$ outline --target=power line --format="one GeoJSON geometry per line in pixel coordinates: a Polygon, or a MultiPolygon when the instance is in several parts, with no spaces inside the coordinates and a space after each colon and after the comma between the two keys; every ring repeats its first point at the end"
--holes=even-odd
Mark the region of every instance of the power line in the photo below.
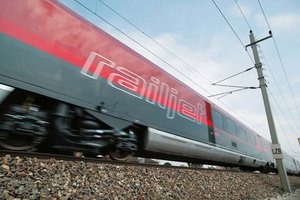
{"type": "MultiPolygon", "coordinates": [[[[251,32],[252,29],[249,22],[248,21],[242,10],[237,1],[238,0],[235,0],[235,2],[240,12],[244,19],[244,20],[248,26],[248,27],[250,30],[251,32]]],[[[257,45],[258,47],[260,46],[258,45],[257,45]]],[[[262,54],[262,49],[261,52],[262,54]]],[[[271,33],[270,34],[271,36],[271,33]]]]}
{"type": "Polygon", "coordinates": [[[270,92],[271,96],[276,104],[277,107],[280,111],[285,120],[288,124],[290,128],[294,131],[294,134],[297,134],[297,132],[291,124],[289,120],[288,119],[290,118],[286,117],[285,113],[287,112],[284,112],[282,108],[275,97],[272,93],[270,89],[271,88],[268,88],[269,92],[270,92]]]}
{"type": "Polygon", "coordinates": [[[238,0],[235,0],[235,2],[237,5],[239,9],[239,10],[241,13],[245,21],[248,26],[249,30],[253,30],[252,29],[249,23],[248,22],[248,21],[245,16],[242,10],[237,1],[238,0]]]}
{"type": "Polygon", "coordinates": [[[212,1],[222,16],[231,29],[234,34],[239,41],[243,47],[245,46],[238,35],[237,34],[235,30],[234,30],[232,26],[223,13],[217,4],[214,0],[212,0],[212,1]]]}
{"type": "Polygon", "coordinates": [[[248,68],[240,72],[235,74],[223,79],[212,84],[213,85],[215,85],[219,83],[234,77],[246,72],[247,72],[255,68],[256,67],[252,67],[248,68]]]}
{"type": "Polygon", "coordinates": [[[294,115],[290,108],[291,107],[287,105],[289,105],[286,100],[286,99],[283,94],[281,89],[280,89],[278,81],[277,81],[275,76],[272,71],[270,66],[269,65],[267,60],[260,46],[258,45],[260,52],[264,61],[265,61],[266,65],[267,66],[269,71],[270,71],[270,73],[272,76],[275,82],[276,87],[280,94],[285,104],[283,105],[286,105],[288,109],[288,111],[293,120],[295,125],[297,125],[294,115]]]}
{"type": "Polygon", "coordinates": [[[221,97],[218,97],[218,99],[222,98],[233,93],[238,92],[243,90],[252,89],[257,89],[260,87],[254,87],[244,86],[236,85],[220,84],[220,83],[224,81],[237,76],[247,72],[255,68],[256,67],[252,67],[250,68],[249,68],[240,72],[223,79],[212,84],[212,85],[217,86],[225,87],[236,88],[240,88],[238,89],[237,89],[220,93],[208,96],[209,97],[214,97],[222,95],[221,97]]]}
{"type": "Polygon", "coordinates": [[[212,1],[222,16],[232,31],[236,37],[239,41],[240,43],[246,51],[253,64],[254,64],[254,60],[253,59],[245,47],[245,46],[238,35],[237,35],[236,31],[235,31],[230,23],[226,17],[217,4],[214,0],[212,0],[212,1]]]}
{"type": "MultiPolygon", "coordinates": [[[[227,19],[226,17],[220,8],[214,0],[212,0],[212,1],[224,19],[229,26],[232,31],[236,37],[239,41],[243,48],[247,53],[249,57],[253,64],[254,64],[254,61],[250,54],[247,50],[247,48],[245,48],[245,46],[238,35],[237,34],[233,27],[227,19]]],[[[230,110],[237,114],[237,116],[241,116],[240,117],[242,116],[240,115],[235,111],[230,108],[221,101],[218,99],[216,100],[218,100],[230,110]]],[[[243,117],[242,117],[245,121],[249,121],[244,119],[246,118],[243,117]]],[[[252,123],[254,123],[254,120],[252,120],[252,123]]],[[[259,126],[255,123],[257,127],[259,126]]],[[[251,27],[250,24],[249,27],[251,27]]],[[[247,19],[246,21],[248,22],[247,19]]],[[[240,109],[239,107],[238,109],[240,109]]]]}
{"type": "MultiPolygon", "coordinates": [[[[278,123],[281,130],[282,131],[279,131],[283,133],[285,137],[284,138],[286,142],[286,144],[290,144],[291,142],[287,139],[289,138],[286,134],[285,129],[284,129],[282,124],[278,116],[276,111],[274,111],[274,115],[276,120],[278,123]]],[[[298,153],[291,145],[287,145],[291,152],[296,153],[298,153]]]]}
{"type": "Polygon", "coordinates": [[[275,39],[273,35],[273,40],[276,50],[278,56],[283,70],[285,77],[286,80],[288,85],[289,89],[290,92],[293,100],[293,102],[295,105],[299,115],[300,115],[299,112],[300,114],[298,106],[295,100],[294,94],[291,87],[290,82],[287,75],[285,68],[285,65],[283,63],[282,58],[279,52],[279,50],[277,46],[276,40],[275,39]]]}
{"type": "MultiPolygon", "coordinates": [[[[282,133],[283,132],[285,137],[284,138],[286,139],[287,143],[290,143],[287,138],[288,138],[290,137],[286,135],[285,129],[282,128],[283,126],[281,123],[281,121],[278,116],[276,111],[274,109],[275,116],[277,120],[279,123],[281,129],[282,129],[282,133]]],[[[280,107],[279,106],[279,105],[273,94],[272,94],[270,89],[268,87],[269,92],[271,95],[271,96],[276,104],[279,108],[280,111],[283,115],[283,113],[280,107]]],[[[294,153],[297,153],[293,148],[289,146],[290,150],[294,153]]],[[[287,119],[284,117],[287,122],[289,123],[287,119]]]]}
{"type": "MultiPolygon", "coordinates": [[[[283,100],[287,106],[288,109],[292,117],[295,124],[297,124],[293,114],[293,112],[291,112],[290,107],[289,108],[287,101],[286,103],[286,98],[284,98],[283,94],[275,77],[271,69],[271,68],[268,63],[261,48],[260,49],[260,45],[257,45],[259,48],[264,60],[265,60],[266,64],[268,67],[271,74],[274,79],[274,80],[279,92],[280,93],[283,100]]],[[[258,1],[259,5],[264,16],[266,22],[271,32],[271,28],[264,11],[261,4],[259,0],[258,1]]],[[[243,12],[238,4],[237,0],[235,0],[236,3],[239,8],[240,11],[245,21],[250,29],[251,29],[251,27],[248,22],[248,21],[243,13],[243,12]]],[[[274,43],[277,50],[278,55],[279,53],[279,57],[280,59],[282,64],[282,60],[280,55],[275,41],[273,36],[274,43]]]]}
{"type": "MultiPolygon", "coordinates": [[[[244,46],[243,42],[241,40],[229,22],[223,13],[214,0],[212,0],[215,5],[227,23],[235,35],[243,46],[244,46]]],[[[285,69],[284,68],[284,67],[279,51],[274,37],[273,36],[273,41],[275,45],[276,50],[280,60],[282,66],[284,70],[284,71],[287,81],[288,81],[285,69]]],[[[251,31],[252,29],[242,10],[239,5],[237,1],[238,0],[235,0],[235,2],[237,5],[244,19],[244,20],[248,26],[248,27],[251,31]]],[[[271,31],[270,25],[268,21],[260,3],[259,0],[258,1],[259,3],[264,16],[267,23],[270,31],[271,31]]],[[[293,97],[294,102],[298,110],[297,104],[296,104],[294,96],[290,86],[289,82],[288,82],[290,91],[293,97]]],[[[279,105],[272,93],[271,94],[272,96],[279,108],[282,113],[283,113],[280,106],[279,105]]],[[[289,121],[285,118],[291,128],[292,129],[294,130],[289,121]]],[[[250,56],[248,52],[247,52],[252,61],[253,63],[253,60],[251,56],[250,56]]]]}
{"type": "MultiPolygon", "coordinates": [[[[284,98],[279,86],[279,85],[269,66],[267,61],[262,51],[262,50],[259,45],[258,46],[260,49],[260,51],[267,65],[268,66],[271,73],[275,81],[277,87],[285,103],[285,105],[287,105],[289,111],[295,123],[296,124],[297,124],[294,117],[292,112],[291,112],[290,108],[287,103],[285,98],[284,98]]],[[[249,23],[242,10],[237,1],[238,0],[235,0],[235,2],[237,6],[238,7],[240,12],[244,19],[244,20],[248,26],[248,27],[251,31],[252,29],[249,23]]],[[[268,25],[270,31],[270,35],[272,33],[271,30],[270,25],[267,19],[263,9],[259,1],[259,0],[258,1],[259,4],[265,19],[268,25]]],[[[274,43],[276,48],[278,52],[279,53],[276,43],[274,39],[273,37],[273,39],[274,43]]],[[[279,57],[280,59],[282,58],[280,57],[279,57]]]]}
{"type": "MultiPolygon", "coordinates": [[[[258,46],[260,49],[260,51],[267,65],[268,66],[272,76],[273,76],[274,79],[277,87],[281,95],[281,96],[285,103],[285,105],[288,105],[285,98],[284,97],[277,81],[273,73],[272,72],[271,67],[269,66],[267,61],[264,55],[262,50],[259,45],[258,46]]],[[[252,29],[248,21],[239,5],[237,1],[238,0],[235,0],[235,2],[237,5],[244,19],[244,20],[248,26],[250,30],[252,29]]],[[[272,33],[271,30],[270,25],[268,21],[265,13],[259,0],[258,1],[260,7],[265,19],[271,33],[272,33]]],[[[278,54],[281,61],[282,66],[283,64],[283,63],[277,47],[276,42],[273,36],[273,40],[278,54]]],[[[297,124],[293,114],[291,111],[289,106],[287,106],[290,113],[295,123],[296,124],[297,124]]],[[[278,106],[280,105],[277,102],[278,106]]],[[[285,70],[284,71],[285,73],[285,70]]]]}
{"type": "Polygon", "coordinates": [[[260,0],[258,0],[259,5],[262,12],[265,20],[269,28],[270,31],[271,29],[271,28],[267,18],[264,11],[260,2],[260,0]]]}
{"type": "MultiPolygon", "coordinates": [[[[295,97],[290,84],[286,71],[286,68],[284,64],[280,53],[278,48],[277,43],[273,34],[273,42],[275,46],[276,51],[281,65],[281,67],[284,73],[285,78],[287,82],[289,90],[291,94],[293,101],[293,102],[295,106],[299,116],[300,116],[300,114],[298,106],[295,100],[295,97]]],[[[268,26],[270,31],[271,31],[271,27],[265,13],[263,8],[260,2],[260,0],[258,0],[259,5],[262,12],[264,16],[264,18],[268,26]]]]}
{"type": "MultiPolygon", "coordinates": [[[[222,15],[225,20],[235,34],[244,47],[244,45],[239,38],[236,33],[233,29],[229,22],[226,18],[222,11],[221,10],[217,5],[215,1],[213,1],[215,5],[218,9],[219,11],[222,15]]],[[[252,29],[249,22],[248,21],[242,10],[237,1],[238,0],[235,0],[236,3],[238,8],[244,19],[244,20],[248,26],[248,27],[251,31],[252,29]]],[[[248,55],[254,64],[254,62],[252,58],[248,52],[247,52],[248,54],[248,55]]],[[[218,98],[219,99],[227,95],[226,93],[225,95],[218,98]]],[[[252,120],[252,124],[254,121],[255,120],[252,120]]],[[[247,50],[247,48],[245,48],[246,52],[247,50]]],[[[255,124],[257,125],[256,122],[255,124]]]]}
{"type": "Polygon", "coordinates": [[[292,127],[289,121],[289,119],[288,121],[284,113],[275,97],[272,93],[270,89],[267,87],[267,89],[268,89],[271,96],[279,109],[282,115],[287,122],[290,128],[296,133],[295,129],[292,127]]]}

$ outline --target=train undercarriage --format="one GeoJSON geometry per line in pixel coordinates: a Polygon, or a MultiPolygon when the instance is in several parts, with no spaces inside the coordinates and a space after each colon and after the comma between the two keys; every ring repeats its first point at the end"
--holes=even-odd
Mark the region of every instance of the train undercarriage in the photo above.
{"type": "Polygon", "coordinates": [[[33,151],[38,149],[44,151],[82,152],[85,155],[91,156],[102,155],[110,155],[111,158],[118,160],[125,160],[133,154],[138,151],[137,136],[137,131],[141,128],[133,125],[120,130],[118,130],[106,124],[89,114],[82,108],[21,90],[16,89],[1,101],[0,126],[0,147],[6,149],[20,151],[33,151]]]}

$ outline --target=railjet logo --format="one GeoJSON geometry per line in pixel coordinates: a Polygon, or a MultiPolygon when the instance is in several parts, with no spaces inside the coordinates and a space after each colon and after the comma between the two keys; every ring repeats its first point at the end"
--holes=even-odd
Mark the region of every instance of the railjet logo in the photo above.
{"type": "Polygon", "coordinates": [[[118,65],[112,61],[106,58],[99,54],[91,52],[81,71],[82,74],[96,80],[100,76],[106,78],[109,85],[116,89],[128,94],[139,99],[145,100],[147,102],[151,104],[156,105],[156,104],[161,108],[166,110],[166,117],[170,119],[175,119],[176,113],[180,116],[188,120],[201,124],[203,119],[204,114],[203,109],[201,104],[194,105],[190,103],[183,99],[178,98],[178,91],[174,88],[170,87],[167,83],[161,82],[157,77],[151,76],[150,80],[146,80],[142,77],[127,69],[118,65]]]}

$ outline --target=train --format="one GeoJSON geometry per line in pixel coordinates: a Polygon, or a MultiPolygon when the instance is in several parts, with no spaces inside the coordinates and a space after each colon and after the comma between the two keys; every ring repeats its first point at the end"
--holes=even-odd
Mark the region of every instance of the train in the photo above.
{"type": "MultiPolygon", "coordinates": [[[[28,151],[41,150],[67,152],[82,152],[86,156],[108,155],[117,160],[125,160],[132,156],[144,157],[227,166],[237,166],[244,170],[259,170],[265,172],[276,172],[276,165],[271,153],[271,143],[234,117],[191,88],[136,52],[56,0],[32,0],[12,1],[0,0],[0,106],[0,148],[18,151],[28,151]]],[[[284,161],[287,171],[292,174],[299,174],[300,164],[298,160],[285,153],[284,161]]]]}

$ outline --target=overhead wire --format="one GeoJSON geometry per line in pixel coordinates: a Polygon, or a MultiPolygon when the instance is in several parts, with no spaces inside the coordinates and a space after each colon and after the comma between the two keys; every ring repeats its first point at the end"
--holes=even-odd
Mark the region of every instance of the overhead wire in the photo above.
{"type": "Polygon", "coordinates": [[[292,118],[295,125],[295,126],[298,125],[296,121],[295,117],[292,111],[291,110],[290,106],[287,105],[289,105],[286,100],[286,99],[283,94],[281,88],[280,90],[279,84],[270,66],[269,65],[269,64],[260,46],[261,45],[257,45],[264,61],[265,61],[266,67],[267,65],[269,72],[270,70],[270,73],[274,80],[275,84],[276,87],[279,92],[279,93],[281,97],[284,102],[284,106],[285,104],[287,108],[287,110],[292,118]]]}
{"type": "MultiPolygon", "coordinates": [[[[256,46],[258,46],[263,57],[267,65],[268,66],[272,76],[273,76],[274,79],[277,87],[282,97],[285,102],[285,105],[288,105],[286,102],[286,100],[283,95],[281,91],[278,83],[274,75],[271,70],[271,67],[269,67],[268,63],[264,55],[262,50],[259,45],[256,46]]],[[[251,26],[238,3],[237,0],[235,0],[235,2],[237,6],[238,7],[240,12],[244,19],[244,20],[248,26],[249,29],[252,30],[251,26]]],[[[270,25],[263,10],[261,5],[259,1],[259,0],[258,1],[258,2],[265,18],[265,21],[266,19],[270,32],[271,30],[270,25]]],[[[297,124],[289,107],[289,105],[288,108],[288,109],[291,115],[292,116],[295,123],[296,124],[297,124]]],[[[281,111],[281,108],[279,104],[277,102],[277,105],[280,109],[281,111]]],[[[289,119],[285,118],[286,121],[289,121],[287,120],[289,119]]],[[[288,122],[289,124],[291,123],[289,122],[288,122]]],[[[270,90],[269,87],[268,89],[270,90]]],[[[273,94],[272,96],[274,97],[273,94]]],[[[273,39],[274,41],[274,38],[273,39]]],[[[276,46],[276,43],[275,44],[276,46]]],[[[285,132],[284,133],[285,135],[285,132]]]]}
{"type": "MultiPolygon", "coordinates": [[[[247,49],[242,41],[227,18],[218,5],[214,0],[212,0],[213,3],[218,10],[220,14],[221,14],[223,18],[226,22],[236,37],[244,49],[247,53],[249,57],[253,64],[255,64],[255,63],[249,52],[248,53],[247,49]]],[[[248,25],[251,31],[251,27],[242,10],[240,9],[239,9],[248,25]]],[[[231,109],[228,106],[224,105],[239,116],[242,116],[240,115],[235,111],[231,109]]],[[[256,124],[256,127],[260,127],[255,123],[255,120],[251,120],[253,121],[251,122],[256,124]]],[[[220,101],[221,103],[223,102],[221,101],[220,101]]],[[[238,109],[242,110],[239,108],[238,108],[238,109]]],[[[242,117],[243,119],[245,118],[243,117],[242,117]]],[[[247,119],[246,121],[248,121],[247,119]]]]}
{"type": "Polygon", "coordinates": [[[215,85],[219,83],[229,79],[237,76],[244,73],[249,71],[255,68],[256,67],[252,67],[248,68],[242,71],[228,77],[214,83],[211,85],[215,85]]]}
{"type": "Polygon", "coordinates": [[[238,0],[235,0],[235,2],[239,10],[242,15],[244,20],[248,26],[249,30],[253,30],[252,29],[250,25],[243,12],[238,2],[236,1],[238,0]]]}
{"type": "MultiPolygon", "coordinates": [[[[286,99],[284,98],[279,86],[279,85],[273,73],[272,72],[264,55],[261,48],[260,49],[260,45],[256,45],[259,47],[260,51],[263,56],[263,57],[266,62],[266,63],[268,66],[272,76],[273,76],[274,79],[277,87],[282,97],[286,104],[287,106],[288,104],[286,103],[286,99]]],[[[248,26],[248,27],[251,31],[252,29],[248,21],[239,5],[237,1],[238,0],[235,0],[235,2],[237,5],[239,9],[239,10],[242,15],[244,19],[244,20],[248,26]]],[[[268,26],[271,31],[270,27],[270,24],[268,22],[265,14],[259,1],[259,4],[261,8],[266,21],[267,21],[268,26]]],[[[293,114],[292,113],[289,108],[289,110],[290,114],[293,114]]],[[[290,116],[294,116],[292,115],[290,116]]],[[[294,120],[295,122],[295,119],[294,120]]]]}
{"type": "Polygon", "coordinates": [[[281,64],[284,74],[286,80],[288,85],[289,90],[291,94],[293,101],[293,102],[295,106],[299,116],[300,116],[299,108],[295,100],[295,97],[291,87],[290,81],[289,80],[285,69],[285,65],[284,65],[282,60],[281,55],[279,52],[279,50],[277,46],[277,44],[275,40],[274,36],[273,34],[273,39],[277,54],[281,64]]]}
{"type": "MultiPolygon", "coordinates": [[[[267,87],[268,91],[269,89],[269,95],[270,93],[271,97],[274,101],[277,106],[278,106],[279,110],[280,111],[282,116],[284,116],[284,118],[288,124],[291,129],[291,130],[295,131],[291,125],[290,123],[285,116],[284,112],[283,111],[279,105],[278,102],[275,97],[272,93],[270,89],[267,87]]],[[[287,136],[285,131],[283,131],[285,138],[287,141],[289,143],[290,143],[287,139],[287,138],[291,138],[288,136],[287,136]]],[[[277,121],[280,123],[278,124],[281,124],[281,120],[280,119],[279,121],[279,116],[278,118],[277,115],[276,114],[277,119],[278,119],[277,121]]],[[[293,152],[295,153],[296,151],[290,147],[293,152]]]]}
{"type": "Polygon", "coordinates": [[[267,87],[268,90],[271,96],[276,104],[276,105],[280,111],[282,115],[283,117],[284,115],[284,118],[288,124],[291,129],[295,132],[297,132],[295,130],[289,121],[288,119],[287,121],[287,118],[285,114],[285,112],[283,112],[283,111],[279,104],[277,100],[269,88],[267,87]]]}
{"type": "Polygon", "coordinates": [[[262,7],[261,2],[260,4],[260,0],[258,0],[258,3],[263,14],[265,20],[268,26],[269,30],[271,30],[271,28],[265,13],[263,8],[262,7]]]}
{"type": "MultiPolygon", "coordinates": [[[[285,105],[288,105],[286,102],[286,98],[284,98],[278,83],[273,73],[261,48],[260,49],[260,45],[257,45],[259,48],[264,60],[266,63],[272,76],[275,81],[276,86],[278,89],[281,96],[285,103],[285,105]]],[[[278,115],[277,117],[275,110],[275,116],[277,119],[284,135],[286,136],[284,137],[288,144],[289,143],[290,143],[287,138],[289,138],[286,134],[285,129],[282,128],[281,120],[278,119],[278,115]]],[[[267,88],[269,91],[271,95],[281,112],[282,114],[283,112],[280,105],[278,103],[271,91],[270,88],[267,88]]],[[[237,0],[235,0],[236,4],[237,4],[242,15],[249,28],[251,29],[251,27],[248,22],[248,21],[239,6],[237,2],[237,0]]],[[[271,28],[269,23],[264,12],[260,3],[259,0],[258,1],[258,2],[268,26],[270,31],[271,31],[271,28]]],[[[293,115],[291,111],[289,105],[288,108],[288,109],[295,123],[296,124],[297,124],[293,115]]],[[[273,39],[278,55],[280,56],[275,40],[273,35],[273,39]]],[[[293,148],[288,145],[287,145],[293,153],[297,153],[293,148]]],[[[294,130],[291,125],[288,119],[284,116],[285,119],[288,123],[290,127],[294,130]]],[[[279,57],[281,61],[283,60],[281,58],[281,57],[279,57]]],[[[282,62],[280,63],[283,64],[282,62]]]]}
{"type": "MultiPolygon", "coordinates": [[[[298,115],[300,116],[299,108],[295,100],[295,97],[291,87],[290,82],[287,75],[286,68],[284,64],[280,53],[277,45],[277,42],[276,42],[274,34],[273,33],[273,37],[272,37],[275,48],[281,65],[281,67],[284,73],[285,78],[287,82],[288,87],[292,97],[294,105],[295,105],[298,115]]],[[[267,24],[270,31],[272,32],[272,30],[269,22],[267,18],[263,8],[260,2],[260,0],[257,0],[264,17],[265,20],[267,24]]]]}
{"type": "Polygon", "coordinates": [[[247,53],[253,64],[255,64],[254,60],[253,59],[250,54],[245,47],[244,43],[242,41],[236,32],[233,27],[228,20],[218,5],[215,1],[216,0],[212,0],[212,1],[217,9],[218,9],[219,12],[222,16],[232,31],[236,37],[239,41],[240,43],[243,47],[247,53]]]}
{"type": "MultiPolygon", "coordinates": [[[[289,89],[289,91],[292,97],[293,102],[296,108],[297,113],[299,114],[299,111],[298,106],[295,100],[294,94],[293,94],[289,80],[286,73],[285,66],[283,63],[282,58],[276,43],[275,37],[274,34],[272,38],[275,46],[276,51],[280,62],[281,67],[284,73],[285,78],[289,89]]],[[[293,113],[290,108],[289,104],[287,103],[286,99],[283,94],[275,77],[271,70],[272,69],[268,66],[271,73],[275,81],[276,87],[277,87],[280,94],[288,109],[288,111],[294,122],[294,124],[299,126],[298,123],[297,123],[293,113]]],[[[259,5],[262,12],[265,20],[267,24],[270,31],[272,32],[270,24],[267,18],[263,8],[259,0],[258,1],[259,5]]],[[[264,60],[265,60],[267,65],[268,65],[267,61],[262,51],[261,50],[264,60]]],[[[295,134],[300,133],[295,131],[294,131],[295,134]]]]}
{"type": "Polygon", "coordinates": [[[290,152],[296,153],[300,153],[298,152],[290,145],[292,143],[287,139],[290,138],[286,135],[285,131],[286,131],[281,121],[278,116],[278,114],[275,110],[274,113],[273,111],[274,117],[277,123],[276,122],[276,126],[278,124],[280,125],[275,127],[281,128],[280,129],[280,132],[284,133],[284,137],[283,137],[288,145],[285,145],[289,148],[290,152]]]}

